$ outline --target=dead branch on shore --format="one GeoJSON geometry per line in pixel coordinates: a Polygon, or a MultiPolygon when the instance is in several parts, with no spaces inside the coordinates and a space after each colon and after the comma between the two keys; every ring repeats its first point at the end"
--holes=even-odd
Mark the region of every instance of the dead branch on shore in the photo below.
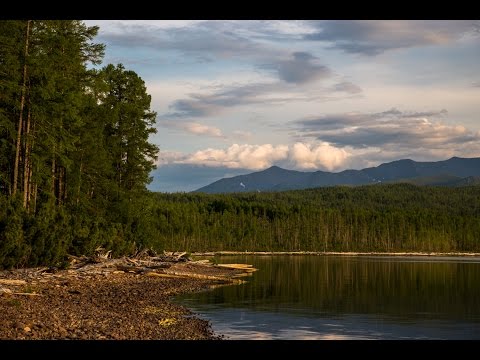
{"type": "Polygon", "coordinates": [[[0,284],[5,285],[9,285],[18,286],[25,285],[27,284],[25,280],[7,279],[0,279],[0,284]]]}
{"type": "MultiPolygon", "coordinates": [[[[247,264],[214,264],[207,260],[190,261],[188,252],[164,252],[160,254],[152,250],[146,249],[137,252],[131,256],[112,259],[111,252],[101,248],[97,248],[93,256],[79,256],[69,255],[70,265],[67,270],[61,270],[55,267],[46,267],[30,269],[24,269],[18,273],[17,279],[12,279],[10,274],[7,278],[3,278],[0,272],[0,284],[16,286],[26,285],[32,282],[45,282],[49,281],[64,282],[69,278],[81,278],[90,279],[97,276],[105,276],[125,274],[133,274],[137,276],[154,276],[168,278],[192,278],[218,281],[222,283],[231,283],[238,284],[244,281],[237,278],[251,275],[256,269],[247,264]]],[[[6,295],[35,296],[41,295],[34,292],[14,292],[8,289],[0,287],[2,293],[6,295]]]]}
{"type": "Polygon", "coordinates": [[[42,294],[34,293],[27,293],[15,292],[10,293],[13,295],[30,296],[42,296],[42,294]]]}

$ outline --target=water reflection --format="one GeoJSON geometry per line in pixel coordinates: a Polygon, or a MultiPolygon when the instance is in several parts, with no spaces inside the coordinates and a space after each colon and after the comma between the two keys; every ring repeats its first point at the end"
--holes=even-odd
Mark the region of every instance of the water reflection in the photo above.
{"type": "Polygon", "coordinates": [[[210,291],[187,296],[180,300],[187,305],[211,320],[214,330],[233,339],[427,339],[480,339],[480,259],[464,258],[408,258],[293,256],[239,256],[220,258],[221,262],[243,262],[251,264],[260,269],[245,285],[223,287],[210,291]]]}

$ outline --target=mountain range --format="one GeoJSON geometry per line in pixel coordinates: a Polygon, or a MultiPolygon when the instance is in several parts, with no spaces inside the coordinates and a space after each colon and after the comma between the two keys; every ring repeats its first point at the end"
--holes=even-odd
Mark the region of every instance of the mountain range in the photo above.
{"type": "Polygon", "coordinates": [[[397,183],[404,182],[419,185],[452,186],[480,185],[480,158],[465,158],[453,157],[447,160],[434,162],[419,162],[408,159],[399,160],[360,170],[347,170],[335,173],[322,171],[304,172],[284,169],[277,166],[273,166],[262,171],[221,179],[198,189],[194,192],[215,193],[224,193],[258,191],[279,191],[341,185],[347,185],[352,186],[383,183],[397,183]]]}

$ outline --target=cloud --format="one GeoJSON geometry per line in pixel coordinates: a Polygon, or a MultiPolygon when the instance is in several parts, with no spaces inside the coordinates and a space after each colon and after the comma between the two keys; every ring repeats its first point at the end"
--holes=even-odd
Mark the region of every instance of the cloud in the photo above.
{"type": "Polygon", "coordinates": [[[398,115],[402,118],[420,118],[437,116],[443,116],[448,114],[448,111],[445,109],[443,109],[439,111],[419,112],[407,113],[403,113],[399,112],[398,115]]]}
{"type": "Polygon", "coordinates": [[[401,20],[325,20],[325,21],[310,22],[317,30],[304,36],[304,40],[319,41],[329,43],[331,47],[349,53],[371,56],[377,55],[390,50],[423,46],[446,44],[459,40],[465,33],[473,34],[478,23],[474,21],[458,20],[447,20],[443,21],[435,20],[411,20],[407,21],[401,20]]]}
{"type": "MultiPolygon", "coordinates": [[[[223,86],[225,87],[212,93],[193,93],[189,94],[189,98],[181,99],[175,101],[168,107],[172,110],[161,117],[168,118],[185,118],[198,117],[215,116],[223,113],[226,108],[243,105],[268,102],[268,100],[261,97],[266,94],[274,93],[277,85],[272,83],[252,83],[254,84],[223,86]]],[[[282,98],[270,99],[270,102],[282,101],[282,98]]]]}
{"type": "Polygon", "coordinates": [[[209,136],[214,137],[224,138],[224,136],[219,128],[202,124],[195,122],[174,121],[170,121],[166,120],[168,121],[163,121],[159,122],[159,125],[167,128],[178,129],[185,131],[185,132],[197,135],[205,135],[209,136]]]}
{"type": "Polygon", "coordinates": [[[336,114],[298,120],[292,123],[297,131],[296,138],[304,139],[313,138],[318,141],[327,142],[339,148],[347,147],[356,149],[371,148],[395,149],[395,151],[400,153],[414,149],[418,151],[450,148],[459,150],[467,145],[476,146],[480,149],[480,137],[480,133],[472,131],[461,125],[450,125],[443,122],[442,117],[447,114],[446,110],[422,112],[403,112],[394,108],[384,112],[365,114],[358,113],[336,114]]]}
{"type": "Polygon", "coordinates": [[[358,86],[350,82],[346,81],[335,84],[331,89],[331,90],[337,92],[342,92],[350,94],[358,94],[362,92],[362,89],[358,86]]]}
{"type": "MultiPolygon", "coordinates": [[[[441,159],[453,156],[480,156],[480,132],[475,132],[461,125],[445,124],[444,118],[448,112],[444,109],[436,111],[403,111],[393,108],[382,112],[333,114],[301,119],[291,123],[294,143],[287,145],[263,144],[259,145],[243,144],[234,144],[227,148],[213,148],[203,149],[190,154],[173,153],[169,154],[162,153],[158,165],[171,164],[185,164],[240,169],[260,170],[273,165],[304,170],[320,169],[331,171],[348,168],[360,168],[381,162],[404,158],[414,158],[418,160],[441,159]]],[[[195,134],[215,137],[228,138],[218,128],[193,122],[171,121],[164,121],[163,124],[195,134]]],[[[234,130],[229,137],[240,139],[250,137],[252,134],[234,130]]]]}
{"type": "Polygon", "coordinates": [[[112,45],[131,49],[140,47],[155,50],[172,50],[177,51],[195,61],[203,62],[218,58],[246,57],[251,58],[266,58],[284,52],[255,40],[255,35],[262,35],[264,26],[261,22],[211,21],[203,21],[179,23],[174,26],[165,26],[166,22],[158,21],[145,21],[141,23],[126,21],[122,21],[101,30],[99,34],[99,39],[112,45]]]}
{"type": "Polygon", "coordinates": [[[480,81],[472,83],[472,86],[475,87],[479,87],[480,89],[480,81]]]}
{"type": "Polygon", "coordinates": [[[279,60],[273,63],[261,65],[265,69],[274,70],[277,75],[278,79],[261,82],[255,82],[243,84],[218,85],[213,88],[214,91],[199,93],[190,93],[188,98],[179,99],[170,104],[170,112],[161,116],[165,118],[183,118],[216,116],[221,114],[228,108],[245,105],[260,104],[265,105],[282,104],[287,102],[304,101],[325,101],[357,95],[362,92],[361,88],[351,82],[343,81],[330,86],[315,83],[313,87],[308,87],[309,84],[319,80],[337,80],[333,73],[327,66],[319,64],[316,58],[305,52],[296,52],[287,60],[279,60]]]}
{"type": "Polygon", "coordinates": [[[157,166],[161,166],[177,162],[175,161],[180,161],[184,158],[184,154],[182,152],[174,151],[168,151],[160,150],[159,154],[157,158],[156,163],[157,166]]]}
{"type": "MultiPolygon", "coordinates": [[[[169,107],[175,110],[174,114],[169,115],[175,117],[201,117],[213,115],[217,112],[216,107],[212,102],[206,101],[199,101],[195,99],[181,99],[176,101],[169,107]]],[[[192,97],[198,97],[198,95],[193,94],[192,97]]]]}
{"type": "Polygon", "coordinates": [[[327,143],[323,143],[315,145],[297,142],[290,148],[289,155],[289,159],[297,168],[304,169],[317,169],[321,168],[331,170],[338,168],[344,165],[345,162],[350,155],[346,150],[337,148],[327,143]]]}
{"type": "Polygon", "coordinates": [[[210,148],[198,151],[191,154],[186,154],[180,157],[175,154],[167,161],[159,161],[159,165],[170,164],[178,164],[201,165],[211,167],[219,167],[235,169],[261,170],[274,165],[305,170],[306,169],[317,169],[332,170],[342,166],[351,154],[346,149],[339,149],[325,142],[319,143],[301,143],[299,142],[291,145],[279,145],[275,146],[270,144],[255,145],[245,144],[234,144],[225,149],[216,149],[210,148]]]}
{"type": "Polygon", "coordinates": [[[170,50],[177,51],[195,61],[209,61],[220,58],[274,59],[287,53],[282,48],[274,45],[280,43],[287,44],[301,39],[326,43],[330,47],[349,53],[373,56],[390,50],[452,43],[459,40],[466,35],[478,36],[480,27],[479,20],[321,20],[316,21],[186,21],[177,23],[162,21],[125,21],[109,22],[107,27],[102,22],[99,36],[100,40],[116,46],[128,48],[141,47],[156,50],[170,50]]]}
{"type": "Polygon", "coordinates": [[[258,145],[250,145],[246,144],[242,145],[234,144],[226,149],[216,149],[210,148],[198,151],[190,155],[183,160],[176,163],[194,164],[198,165],[200,164],[215,167],[240,168],[245,168],[254,170],[263,169],[270,166],[276,162],[287,158],[288,154],[288,146],[283,145],[275,146],[270,144],[258,145]]]}
{"type": "Polygon", "coordinates": [[[288,83],[300,84],[312,82],[318,79],[324,79],[332,76],[331,70],[327,67],[318,63],[318,58],[307,52],[294,52],[288,60],[279,60],[271,64],[265,64],[259,67],[276,71],[279,78],[288,83]]]}

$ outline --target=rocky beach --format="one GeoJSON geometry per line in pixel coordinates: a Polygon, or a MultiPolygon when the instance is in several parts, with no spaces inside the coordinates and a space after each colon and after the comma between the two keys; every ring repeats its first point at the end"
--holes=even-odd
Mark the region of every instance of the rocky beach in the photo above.
{"type": "Polygon", "coordinates": [[[93,258],[72,258],[69,269],[39,268],[4,270],[0,274],[0,340],[40,339],[127,340],[144,340],[217,339],[222,338],[213,333],[208,321],[196,317],[186,308],[171,301],[172,297],[181,293],[205,290],[212,286],[241,283],[238,278],[254,270],[239,264],[232,264],[234,267],[217,266],[205,261],[189,261],[183,254],[166,256],[149,256],[145,254],[131,258],[111,259],[104,255],[93,258]]]}

